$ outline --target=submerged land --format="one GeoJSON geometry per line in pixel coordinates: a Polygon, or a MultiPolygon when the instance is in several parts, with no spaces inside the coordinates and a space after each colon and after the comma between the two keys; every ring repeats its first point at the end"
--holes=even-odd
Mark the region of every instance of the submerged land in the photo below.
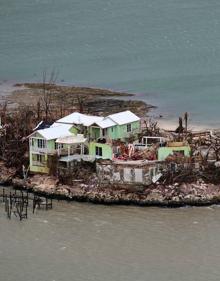
{"type": "Polygon", "coordinates": [[[139,100],[129,99],[129,97],[134,97],[135,95],[123,92],[119,92],[106,89],[84,87],[66,86],[54,84],[32,83],[25,83],[23,84],[15,84],[16,89],[7,98],[8,103],[13,107],[24,106],[37,106],[39,99],[43,99],[44,91],[50,91],[50,96],[52,105],[51,107],[57,109],[51,111],[58,116],[62,116],[76,110],[80,110],[87,114],[100,115],[106,115],[129,109],[133,112],[142,116],[146,116],[150,109],[154,108],[156,107],[139,100]]]}
{"type": "MultiPolygon", "coordinates": [[[[130,99],[133,95],[121,92],[116,92],[104,89],[99,89],[84,87],[65,86],[48,83],[26,83],[15,85],[16,89],[5,99],[1,106],[1,118],[8,131],[8,136],[0,136],[1,140],[6,138],[5,142],[1,141],[0,170],[0,183],[6,185],[12,185],[16,188],[28,190],[37,193],[64,199],[109,204],[132,204],[144,206],[154,205],[163,206],[206,205],[220,202],[220,175],[218,166],[219,140],[217,135],[213,141],[209,141],[211,137],[209,133],[199,134],[194,134],[186,129],[175,132],[169,132],[158,128],[156,122],[143,129],[142,136],[147,134],[153,136],[167,137],[174,141],[179,139],[189,142],[192,150],[191,156],[186,160],[179,157],[167,160],[165,164],[170,167],[171,162],[179,165],[179,169],[174,172],[166,168],[166,172],[158,182],[146,184],[119,184],[113,183],[105,185],[101,183],[94,165],[88,166],[84,163],[79,164],[78,168],[74,170],[75,179],[70,183],[61,180],[53,175],[34,175],[30,173],[24,177],[24,172],[28,170],[28,141],[26,137],[30,134],[37,123],[44,119],[50,122],[76,111],[91,115],[102,115],[106,116],[121,111],[130,110],[146,121],[148,115],[153,106],[138,100],[130,99]],[[207,149],[211,151],[212,147],[212,153],[207,153],[207,149]]],[[[137,168],[145,164],[146,159],[139,155],[135,157],[143,162],[136,162],[137,168]]],[[[128,164],[125,159],[124,164],[128,164]]]]}

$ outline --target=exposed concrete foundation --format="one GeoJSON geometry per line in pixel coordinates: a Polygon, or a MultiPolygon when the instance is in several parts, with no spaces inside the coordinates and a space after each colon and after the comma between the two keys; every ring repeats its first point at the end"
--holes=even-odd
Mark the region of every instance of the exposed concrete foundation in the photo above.
{"type": "Polygon", "coordinates": [[[100,185],[120,184],[141,185],[147,185],[151,184],[154,176],[158,174],[164,165],[162,162],[154,161],[113,161],[107,160],[109,161],[101,161],[96,164],[97,175],[100,185]]]}

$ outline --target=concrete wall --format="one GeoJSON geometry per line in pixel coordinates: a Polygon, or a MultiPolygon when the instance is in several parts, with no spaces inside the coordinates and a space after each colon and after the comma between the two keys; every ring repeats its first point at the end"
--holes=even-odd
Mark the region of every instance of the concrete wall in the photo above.
{"type": "Polygon", "coordinates": [[[191,151],[190,146],[183,146],[179,147],[160,147],[158,150],[158,160],[160,161],[164,161],[169,155],[173,155],[174,152],[179,152],[183,151],[185,157],[190,157],[190,153],[191,151]]]}
{"type": "Polygon", "coordinates": [[[141,163],[138,161],[120,162],[114,161],[116,162],[110,161],[99,161],[96,166],[97,174],[100,184],[106,185],[114,183],[115,184],[139,184],[147,185],[152,183],[152,177],[159,172],[162,164],[154,161],[145,163],[141,163]]]}

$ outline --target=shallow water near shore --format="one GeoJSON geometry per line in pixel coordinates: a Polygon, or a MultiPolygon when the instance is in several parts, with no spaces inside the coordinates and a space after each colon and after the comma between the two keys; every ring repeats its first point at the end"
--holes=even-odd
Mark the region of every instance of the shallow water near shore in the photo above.
{"type": "Polygon", "coordinates": [[[218,0],[187,0],[181,1],[165,0],[110,0],[106,1],[54,0],[0,0],[0,7],[0,80],[31,81],[37,81],[42,80],[42,73],[45,69],[49,72],[55,67],[59,73],[59,80],[70,84],[109,88],[136,93],[144,100],[159,107],[159,111],[154,113],[164,115],[166,120],[177,120],[178,116],[186,111],[190,111],[191,121],[197,125],[206,125],[210,127],[219,127],[220,78],[220,5],[218,0]]]}
{"type": "Polygon", "coordinates": [[[13,216],[11,221],[6,218],[2,203],[0,208],[0,280],[9,281],[22,281],[26,280],[41,281],[67,281],[71,280],[84,281],[90,280],[99,281],[125,280],[129,281],[137,280],[178,281],[210,281],[219,280],[220,271],[219,267],[220,257],[220,226],[219,222],[220,212],[219,206],[171,209],[161,208],[151,208],[124,206],[107,206],[73,202],[69,203],[62,201],[54,201],[54,209],[49,211],[38,210],[33,216],[30,209],[28,219],[21,222],[13,216]]]}

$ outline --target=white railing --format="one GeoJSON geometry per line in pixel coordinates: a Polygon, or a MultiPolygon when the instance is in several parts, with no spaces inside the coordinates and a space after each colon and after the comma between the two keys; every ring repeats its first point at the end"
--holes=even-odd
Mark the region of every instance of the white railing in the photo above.
{"type": "Polygon", "coordinates": [[[88,155],[82,155],[78,154],[80,155],[73,155],[60,157],[59,161],[64,162],[70,162],[76,160],[80,161],[81,160],[89,162],[91,162],[95,161],[96,158],[94,156],[88,155]]]}
{"type": "Polygon", "coordinates": [[[150,146],[147,146],[147,145],[140,143],[135,143],[134,145],[136,149],[140,150],[144,150],[150,146]]]}
{"type": "Polygon", "coordinates": [[[53,149],[45,148],[41,148],[34,146],[30,146],[30,150],[31,152],[35,152],[49,154],[53,154],[57,153],[57,150],[53,149]]]}

